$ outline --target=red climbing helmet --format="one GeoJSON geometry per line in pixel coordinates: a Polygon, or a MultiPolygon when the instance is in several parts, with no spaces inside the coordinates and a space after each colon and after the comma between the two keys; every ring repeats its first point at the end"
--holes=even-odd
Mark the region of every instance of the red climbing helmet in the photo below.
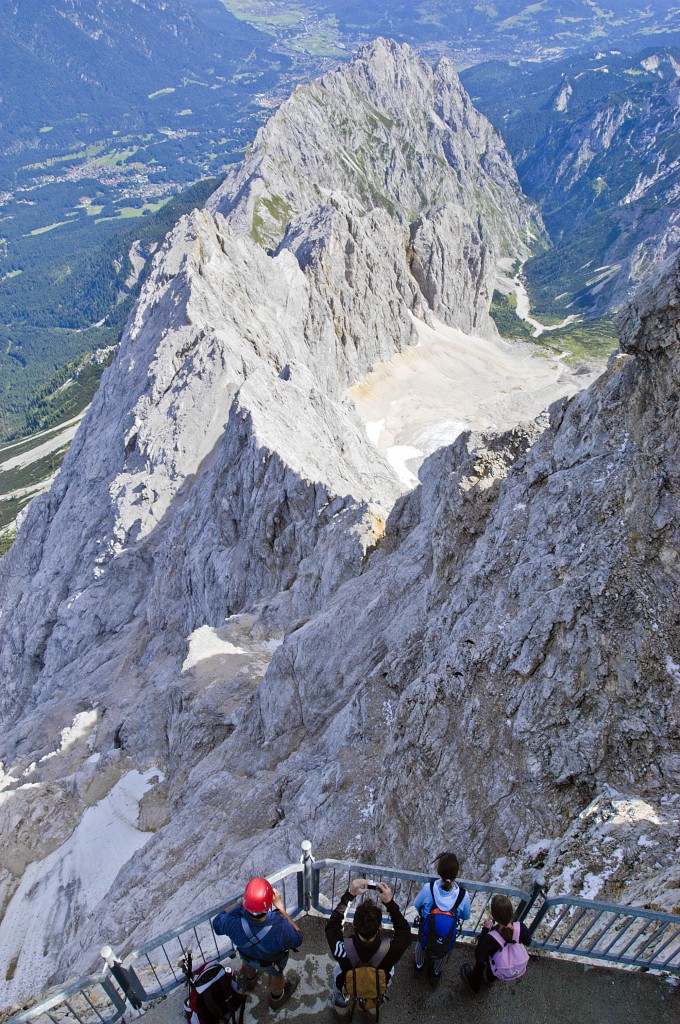
{"type": "Polygon", "coordinates": [[[242,901],[242,905],[247,912],[257,915],[267,913],[271,908],[273,903],[274,891],[270,883],[265,878],[258,877],[251,879],[246,887],[242,901]]]}

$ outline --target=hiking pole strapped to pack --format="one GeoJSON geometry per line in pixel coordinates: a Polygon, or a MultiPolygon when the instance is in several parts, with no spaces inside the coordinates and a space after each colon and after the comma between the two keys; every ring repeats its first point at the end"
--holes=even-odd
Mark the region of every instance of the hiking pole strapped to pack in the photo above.
{"type": "Polygon", "coordinates": [[[184,1013],[186,1024],[219,1024],[224,1021],[228,1021],[232,1024],[243,1024],[244,1012],[247,996],[238,990],[231,968],[226,967],[217,961],[209,961],[194,970],[191,949],[179,963],[185,977],[185,983],[189,989],[189,995],[184,1004],[184,1013]]]}

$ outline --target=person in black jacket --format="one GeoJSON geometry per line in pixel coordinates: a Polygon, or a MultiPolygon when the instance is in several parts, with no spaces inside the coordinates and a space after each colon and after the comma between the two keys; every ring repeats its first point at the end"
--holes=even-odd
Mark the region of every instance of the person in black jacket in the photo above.
{"type": "MultiPolygon", "coordinates": [[[[325,930],[326,937],[333,957],[336,961],[333,980],[332,1002],[337,1007],[347,1007],[343,991],[346,972],[353,967],[347,955],[344,944],[343,922],[348,906],[356,896],[366,894],[369,884],[376,887],[380,900],[390,917],[394,933],[386,953],[378,966],[391,978],[394,967],[409,945],[411,938],[410,927],[393,898],[392,890],[384,882],[370,883],[365,879],[354,879],[333,911],[325,930]]],[[[382,914],[380,906],[366,899],[357,906],[354,917],[354,944],[362,963],[368,963],[378,950],[384,937],[381,930],[382,914]]]]}
{"type": "MultiPolygon", "coordinates": [[[[490,959],[503,948],[490,933],[495,929],[506,942],[513,941],[512,921],[514,916],[512,904],[509,898],[503,895],[494,895],[490,905],[491,915],[486,915],[475,949],[475,965],[463,964],[460,969],[461,976],[475,994],[479,993],[483,983],[492,983],[495,979],[489,963],[490,959]]],[[[531,936],[526,926],[521,922],[519,932],[519,942],[526,946],[531,946],[531,936]]]]}

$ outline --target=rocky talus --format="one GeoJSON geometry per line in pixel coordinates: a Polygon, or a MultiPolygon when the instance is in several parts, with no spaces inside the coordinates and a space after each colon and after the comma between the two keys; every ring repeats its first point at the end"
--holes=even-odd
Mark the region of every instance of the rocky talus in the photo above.
{"type": "MultiPolygon", "coordinates": [[[[591,388],[539,420],[501,435],[467,433],[425,461],[419,486],[407,495],[343,396],[372,366],[417,342],[419,320],[483,329],[498,258],[521,249],[531,218],[500,140],[472,107],[447,61],[432,71],[407,48],[379,41],[347,69],[293,95],[206,210],[181,221],[160,250],[114,361],[50,492],[31,504],[13,548],[0,564],[2,762],[0,894],[7,908],[24,872],[61,848],[87,810],[99,808],[137,770],[140,826],[149,838],[123,861],[114,884],[95,900],[65,875],[36,927],[41,942],[32,983],[88,969],[103,934],[122,950],[216,900],[248,874],[290,860],[305,835],[327,854],[356,854],[421,866],[422,849],[456,844],[468,875],[490,874],[504,857],[506,872],[522,879],[538,859],[556,868],[599,823],[614,830],[621,800],[649,808],[645,847],[635,812],[617,834],[623,856],[605,891],[665,903],[674,898],[672,805],[663,804],[677,778],[677,588],[678,268],[638,299],[624,323],[624,353],[591,388]],[[355,170],[364,145],[373,153],[363,177],[355,170]],[[286,215],[265,219],[266,204],[286,215]]],[[[39,876],[22,906],[27,915],[49,891],[39,876]]],[[[20,948],[12,971],[24,978],[20,948]]]]}

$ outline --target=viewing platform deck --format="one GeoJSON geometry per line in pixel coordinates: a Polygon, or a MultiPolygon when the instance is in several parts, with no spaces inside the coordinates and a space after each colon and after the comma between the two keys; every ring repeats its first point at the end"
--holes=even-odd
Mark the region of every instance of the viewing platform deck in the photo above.
{"type": "MultiPolygon", "coordinates": [[[[680,1021],[680,915],[562,895],[550,896],[538,876],[530,892],[497,883],[460,879],[470,897],[471,916],[460,924],[459,939],[439,982],[414,970],[412,946],[400,961],[380,1018],[386,1022],[453,1022],[462,1017],[468,1023],[495,1020],[519,1024],[670,1024],[680,1021]],[[531,963],[526,975],[514,983],[497,982],[475,997],[460,978],[459,965],[473,960],[473,949],[494,892],[510,898],[516,920],[522,921],[532,937],[531,963]]],[[[11,1018],[8,1024],[117,1024],[145,1016],[145,1024],[182,1024],[185,989],[179,962],[191,949],[195,968],[203,961],[219,959],[238,971],[239,963],[230,939],[215,932],[211,921],[219,911],[238,902],[242,892],[234,892],[219,903],[118,958],[110,946],[103,947],[104,970],[48,992],[42,1000],[11,1018]]],[[[423,885],[432,881],[426,873],[332,859],[314,860],[309,841],[303,841],[301,858],[267,877],[280,890],[283,904],[298,922],[306,939],[300,951],[291,956],[288,969],[298,974],[301,981],[291,1001],[276,1012],[268,1007],[266,979],[261,979],[249,998],[244,1024],[275,1020],[341,1021],[347,1014],[330,1006],[330,987],[333,965],[324,935],[325,922],[354,877],[386,881],[407,917],[415,913],[413,901],[423,885]]],[[[418,930],[413,922],[410,929],[414,940],[418,930]]],[[[383,914],[383,925],[389,929],[389,919],[383,914]]]]}
{"type": "MultiPolygon", "coordinates": [[[[542,955],[533,955],[525,977],[513,983],[496,983],[475,997],[464,984],[459,974],[459,965],[472,959],[473,946],[457,944],[438,984],[415,972],[412,945],[397,966],[388,999],[380,1010],[380,1021],[386,1024],[452,1024],[463,1019],[466,1024],[486,1024],[494,1020],[509,1024],[674,1024],[680,1021],[680,985],[636,969],[624,970],[573,963],[542,955]]],[[[333,964],[324,935],[325,920],[307,915],[298,922],[306,938],[301,949],[290,957],[288,969],[300,975],[300,985],[287,1005],[274,1013],[267,1004],[267,983],[263,975],[249,997],[243,1024],[293,1020],[337,1024],[348,1019],[348,1012],[332,1009],[329,998],[333,964]]],[[[144,1015],[144,1024],[182,1024],[184,989],[153,1005],[144,1015]]],[[[362,1022],[362,1014],[355,1013],[354,1021],[362,1022]]]]}

